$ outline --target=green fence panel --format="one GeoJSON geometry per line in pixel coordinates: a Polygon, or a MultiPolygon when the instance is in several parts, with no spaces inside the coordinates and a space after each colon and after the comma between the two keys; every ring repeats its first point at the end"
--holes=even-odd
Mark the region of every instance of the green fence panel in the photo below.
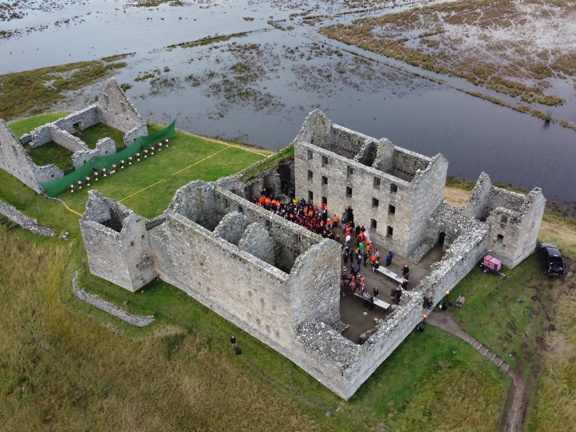
{"type": "Polygon", "coordinates": [[[67,175],[58,179],[52,181],[39,183],[49,197],[54,197],[59,194],[70,189],[71,184],[77,185],[78,181],[83,181],[88,177],[92,177],[95,170],[101,172],[103,168],[111,169],[113,164],[120,165],[121,160],[127,161],[130,156],[134,157],[139,152],[167,139],[176,137],[175,126],[176,121],[174,121],[163,130],[153,135],[138,138],[136,141],[128,146],[122,151],[112,155],[92,158],[79,168],[67,175]]]}

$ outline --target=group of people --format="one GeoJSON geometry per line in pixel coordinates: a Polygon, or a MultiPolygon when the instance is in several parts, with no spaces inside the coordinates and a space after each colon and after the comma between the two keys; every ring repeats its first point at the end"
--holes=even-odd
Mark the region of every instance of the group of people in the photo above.
{"type": "Polygon", "coordinates": [[[286,201],[276,198],[272,191],[267,190],[263,190],[260,197],[252,197],[252,201],[258,205],[282,217],[324,237],[340,241],[340,237],[333,232],[333,228],[341,221],[336,214],[331,219],[328,214],[327,205],[323,203],[319,208],[315,203],[300,199],[293,198],[286,201]]]}
{"type": "Polygon", "coordinates": [[[343,268],[340,284],[343,292],[347,292],[351,296],[358,294],[363,299],[364,307],[374,309],[374,302],[379,299],[379,288],[374,287],[371,294],[366,288],[365,277],[364,277],[358,273],[349,273],[347,268],[345,265],[343,268]]]}
{"type": "MultiPolygon", "coordinates": [[[[378,299],[379,291],[375,286],[371,293],[366,289],[365,278],[360,274],[363,264],[366,269],[369,261],[373,272],[380,267],[380,253],[378,249],[373,250],[368,230],[345,219],[344,215],[340,219],[336,214],[330,219],[326,203],[318,207],[315,203],[300,199],[293,198],[286,200],[276,197],[270,188],[262,189],[261,196],[252,196],[252,201],[258,205],[282,217],[324,237],[333,239],[340,242],[340,237],[333,229],[341,225],[344,237],[344,246],[342,252],[344,266],[341,278],[341,287],[343,292],[347,292],[351,295],[359,294],[364,300],[364,306],[373,309],[374,301],[378,299]],[[348,264],[350,264],[350,269],[348,272],[348,264]]],[[[406,264],[402,271],[404,281],[397,287],[391,290],[391,300],[397,304],[399,304],[403,289],[407,289],[409,277],[409,269],[406,264]]],[[[390,267],[394,256],[394,252],[390,251],[385,255],[385,265],[390,267]]]]}

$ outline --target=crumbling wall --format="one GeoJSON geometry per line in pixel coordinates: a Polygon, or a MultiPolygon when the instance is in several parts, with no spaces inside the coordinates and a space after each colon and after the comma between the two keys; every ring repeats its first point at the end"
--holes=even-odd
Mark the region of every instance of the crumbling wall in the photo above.
{"type": "MultiPolygon", "coordinates": [[[[448,167],[448,163],[443,155],[439,154],[429,160],[427,167],[423,170],[417,169],[412,184],[411,193],[399,203],[399,208],[403,211],[405,202],[411,199],[412,201],[407,207],[405,212],[401,211],[396,219],[397,230],[403,230],[402,234],[406,239],[405,252],[404,256],[409,256],[422,242],[425,238],[429,220],[434,211],[441,205],[444,199],[444,192],[448,167]]],[[[412,157],[413,161],[418,158],[412,157]]]]}
{"type": "Polygon", "coordinates": [[[299,256],[291,274],[291,287],[292,309],[291,313],[292,325],[295,328],[305,321],[312,319],[323,321],[330,324],[337,322],[340,318],[340,293],[341,245],[333,240],[325,239],[319,243],[312,246],[303,254],[299,256]]]}
{"type": "Polygon", "coordinates": [[[94,149],[90,150],[77,151],[72,155],[72,159],[73,163],[75,169],[79,168],[91,159],[97,157],[111,155],[116,153],[116,146],[114,140],[110,138],[103,138],[98,141],[94,149]]]}
{"type": "MultiPolygon", "coordinates": [[[[491,226],[488,247],[491,252],[502,260],[503,264],[510,268],[514,267],[534,251],[536,246],[538,233],[545,207],[546,202],[539,188],[536,188],[523,198],[523,202],[518,211],[503,207],[497,207],[491,211],[486,221],[491,226]]],[[[515,200],[511,206],[516,207],[516,194],[507,195],[515,200]]],[[[500,199],[505,194],[499,194],[500,199]]]]}
{"type": "Polygon", "coordinates": [[[344,337],[330,325],[316,320],[305,321],[297,328],[297,337],[304,347],[305,356],[301,356],[296,363],[330,389],[344,399],[348,400],[408,335],[422,319],[422,297],[421,293],[405,292],[407,299],[405,306],[396,307],[392,314],[384,320],[377,323],[373,335],[362,345],[356,345],[344,337]]]}
{"type": "Polygon", "coordinates": [[[99,96],[97,103],[99,117],[101,122],[125,133],[124,144],[128,145],[134,141],[138,137],[147,135],[147,129],[145,123],[136,109],[120,88],[115,80],[111,79],[99,96]]]}
{"type": "Polygon", "coordinates": [[[474,266],[478,264],[483,256],[487,248],[488,242],[489,227],[485,224],[474,220],[470,220],[461,226],[462,233],[453,241],[440,262],[432,264],[430,274],[424,278],[416,288],[418,292],[432,300],[436,305],[444,297],[447,291],[451,291],[464,276],[466,276],[474,266]]]}
{"type": "Polygon", "coordinates": [[[156,277],[156,273],[148,233],[146,227],[146,219],[137,215],[124,206],[110,199],[102,197],[96,190],[90,190],[87,205],[87,209],[80,222],[81,232],[88,255],[88,263],[91,272],[128,290],[135,292],[156,277]]]}
{"type": "MultiPolygon", "coordinates": [[[[28,134],[22,135],[21,142],[25,144],[29,143],[32,148],[37,148],[51,141],[56,141],[54,138],[54,131],[60,131],[73,135],[79,131],[100,123],[97,107],[94,104],[84,109],[75,112],[65,117],[38,127],[28,134]]],[[[70,151],[76,151],[71,148],[70,151]]],[[[84,143],[82,143],[86,149],[84,143]]]]}
{"type": "Polygon", "coordinates": [[[215,235],[201,226],[179,214],[168,212],[164,223],[154,228],[150,231],[157,269],[161,279],[181,289],[214,311],[230,320],[257,337],[262,337],[267,340],[273,340],[278,344],[286,346],[292,337],[291,327],[286,325],[291,310],[289,276],[275,267],[240,249],[235,245],[215,235]]]}
{"type": "Polygon", "coordinates": [[[37,148],[52,141],[65,148],[73,152],[84,150],[88,150],[87,145],[82,141],[67,131],[59,128],[53,124],[49,124],[39,128],[38,134],[33,139],[30,144],[31,148],[37,148]]]}
{"type": "Polygon", "coordinates": [[[333,141],[332,132],[333,134],[333,125],[331,121],[321,110],[317,109],[309,113],[304,122],[299,132],[294,141],[295,142],[307,142],[323,148],[333,141]]]}
{"type": "Polygon", "coordinates": [[[53,164],[48,165],[37,167],[39,166],[34,165],[34,174],[38,182],[45,182],[54,180],[64,176],[64,171],[55,165],[53,164]]]}
{"type": "Polygon", "coordinates": [[[35,191],[41,193],[42,189],[39,185],[35,173],[36,166],[23,147],[18,141],[9,127],[6,122],[0,119],[0,168],[17,178],[23,183],[35,191]]]}
{"type": "Polygon", "coordinates": [[[238,244],[238,247],[254,256],[271,265],[275,265],[274,240],[268,231],[259,223],[254,222],[248,226],[238,244]]]}

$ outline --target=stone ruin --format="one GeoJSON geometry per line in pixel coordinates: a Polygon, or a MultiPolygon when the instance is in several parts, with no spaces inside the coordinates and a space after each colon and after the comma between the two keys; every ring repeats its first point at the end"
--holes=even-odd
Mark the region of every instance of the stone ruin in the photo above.
{"type": "Polygon", "coordinates": [[[5,121],[0,119],[0,168],[17,178],[29,187],[39,193],[43,192],[42,188],[39,183],[58,179],[65,175],[64,171],[53,164],[38,167],[32,160],[24,146],[28,144],[32,150],[48,143],[53,142],[73,152],[72,161],[74,168],[78,168],[95,156],[104,156],[116,153],[116,146],[113,140],[109,138],[104,138],[98,141],[94,149],[90,149],[82,140],[74,135],[78,132],[100,123],[104,124],[124,132],[124,145],[129,145],[139,137],[147,135],[147,126],[135,108],[118,85],[112,78],[98,97],[96,103],[82,110],[73,113],[54,122],[40,126],[30,133],[24,135],[18,141],[5,121]]]}
{"type": "Polygon", "coordinates": [[[333,124],[323,113],[316,111],[309,115],[295,141],[295,158],[293,164],[283,164],[246,183],[241,180],[241,174],[210,183],[195,181],[179,189],[170,205],[161,216],[151,220],[141,217],[117,202],[90,190],[88,205],[80,223],[92,273],[134,292],[157,277],[179,288],[204,305],[284,355],[344,399],[348,400],[394,350],[423,319],[425,297],[437,304],[479,261],[488,250],[498,255],[507,266],[514,267],[534,250],[545,204],[541,190],[536,188],[526,195],[510,192],[492,185],[488,176],[483,172],[465,208],[455,208],[442,201],[448,163],[441,154],[429,158],[395,146],[386,139],[377,140],[333,124]],[[432,247],[441,243],[444,254],[440,261],[432,265],[430,274],[403,296],[403,301],[368,333],[363,344],[356,344],[341,335],[345,326],[340,320],[339,303],[340,299],[341,245],[333,240],[323,238],[254,204],[248,199],[268,186],[280,192],[295,187],[296,196],[328,203],[331,212],[342,213],[348,218],[373,221],[369,228],[372,239],[417,263],[432,247]]]}

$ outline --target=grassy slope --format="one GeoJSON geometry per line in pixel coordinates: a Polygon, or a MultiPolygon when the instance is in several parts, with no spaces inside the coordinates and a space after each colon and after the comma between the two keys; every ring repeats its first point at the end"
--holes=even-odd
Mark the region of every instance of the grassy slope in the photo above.
{"type": "MultiPolygon", "coordinates": [[[[499,370],[459,340],[429,326],[424,334],[413,333],[347,404],[343,402],[285,358],[206,309],[180,291],[159,281],[135,295],[89,275],[82,282],[103,296],[134,311],[158,315],[158,321],[147,329],[133,328],[73,298],[69,289],[72,270],[86,266],[75,213],[64,211],[60,203],[40,198],[13,178],[0,171],[0,197],[42,222],[72,232],[69,242],[39,239],[18,229],[10,233],[0,224],[0,288],[6,313],[0,315],[0,348],[5,354],[0,360],[4,373],[0,379],[0,414],[0,426],[3,430],[76,429],[108,430],[112,429],[203,430],[377,430],[384,426],[391,430],[485,430],[497,429],[509,381],[499,370]],[[228,335],[237,334],[245,354],[237,358],[230,350],[228,335]],[[26,267],[13,264],[27,262],[26,267]]],[[[183,135],[167,151],[99,182],[98,187],[104,194],[119,199],[145,217],[155,216],[165,207],[178,186],[196,178],[213,179],[252,163],[262,155],[183,135]]],[[[474,271],[457,290],[475,289],[479,295],[471,295],[459,318],[484,316],[486,309],[511,313],[520,332],[537,327],[523,320],[522,310],[528,310],[531,285],[522,281],[531,276],[530,260],[507,280],[506,290],[495,290],[499,278],[478,281],[474,271]],[[516,295],[524,297],[523,303],[514,303],[516,295]]],[[[86,192],[62,195],[70,206],[81,213],[86,199],[86,192]]],[[[503,353],[508,345],[497,345],[502,323],[480,334],[503,353]]],[[[519,337],[510,343],[520,345],[519,354],[533,350],[532,339],[524,350],[519,337]]],[[[556,417],[539,419],[539,423],[558,421],[556,417]]],[[[547,413],[546,405],[538,411],[547,413]]]]}

